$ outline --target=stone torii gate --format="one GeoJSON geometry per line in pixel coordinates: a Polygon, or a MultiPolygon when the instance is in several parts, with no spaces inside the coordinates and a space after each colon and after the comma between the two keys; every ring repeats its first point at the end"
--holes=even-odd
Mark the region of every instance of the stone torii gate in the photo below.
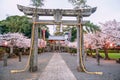
{"type": "Polygon", "coordinates": [[[66,25],[76,25],[77,27],[77,44],[78,42],[77,49],[77,67],[78,71],[84,71],[85,73],[85,67],[82,60],[83,60],[82,56],[84,52],[83,37],[83,28],[82,24],[86,23],[83,20],[82,22],[83,17],[88,17],[93,13],[96,11],[96,7],[92,8],[88,7],[90,8],[77,9],[73,10],[74,9],[43,9],[39,8],[35,9],[37,8],[26,7],[21,5],[17,5],[19,10],[25,14],[26,15],[32,16],[33,18],[33,25],[32,30],[33,28],[32,35],[31,43],[30,56],[31,54],[29,64],[29,70],[32,72],[37,71],[37,63],[38,45],[37,46],[38,41],[37,40],[38,38],[37,24],[41,24],[52,25],[56,24],[57,25],[61,25],[59,24],[66,25]],[[40,17],[38,16],[53,16],[54,18],[54,20],[41,20],[37,19],[40,17]],[[70,20],[62,20],[62,16],[63,17],[65,16],[72,17],[76,17],[77,19],[76,21],[70,20]],[[35,35],[36,33],[37,35],[35,35]]]}

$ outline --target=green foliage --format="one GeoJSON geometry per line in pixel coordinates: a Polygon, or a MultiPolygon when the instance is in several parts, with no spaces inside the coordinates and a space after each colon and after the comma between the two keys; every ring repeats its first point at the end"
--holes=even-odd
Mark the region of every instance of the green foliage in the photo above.
{"type": "MultiPolygon", "coordinates": [[[[71,26],[73,27],[69,26],[66,26],[68,27],[63,27],[63,32],[66,33],[67,32],[71,32],[71,42],[75,41],[75,40],[77,36],[77,31],[76,26],[71,26]]],[[[63,34],[62,32],[61,34],[63,34]]]]}
{"type": "MultiPolygon", "coordinates": [[[[108,50],[108,53],[120,53],[120,51],[118,50],[108,50]]],[[[99,50],[99,53],[104,53],[104,50],[99,50]]],[[[87,50],[88,53],[90,53],[90,50],[87,50]]],[[[95,53],[95,50],[92,50],[93,53],[95,53]]]]}
{"type": "MultiPolygon", "coordinates": [[[[119,51],[117,50],[108,50],[108,53],[119,53],[119,51]]],[[[104,53],[104,50],[101,50],[98,52],[103,53],[104,53]]]]}
{"type": "MultiPolygon", "coordinates": [[[[5,19],[7,20],[4,20],[0,21],[0,34],[9,33],[7,32],[15,33],[13,32],[17,33],[16,32],[22,33],[26,36],[30,38],[31,36],[32,23],[29,22],[29,19],[31,19],[25,16],[10,16],[5,19]]],[[[46,35],[47,39],[50,34],[49,33],[48,27],[44,25],[44,28],[45,26],[47,30],[46,35]]],[[[39,26],[41,26],[40,24],[39,26]]],[[[40,34],[40,31],[39,32],[40,34]]]]}
{"type": "MultiPolygon", "coordinates": [[[[116,50],[108,50],[108,55],[110,58],[111,59],[116,59],[120,58],[120,52],[116,50]]],[[[100,55],[104,58],[105,58],[104,50],[99,50],[100,55]]],[[[93,55],[95,55],[96,54],[94,50],[93,51],[93,55]]],[[[89,55],[90,53],[89,49],[88,51],[87,51],[89,55]]]]}
{"type": "Polygon", "coordinates": [[[31,31],[32,23],[31,23],[27,20],[31,19],[25,16],[10,16],[5,19],[7,20],[0,21],[1,34],[7,33],[10,32],[14,33],[15,32],[19,32],[25,34],[25,36],[26,36],[30,37],[31,35],[31,31]]]}
{"type": "Polygon", "coordinates": [[[47,30],[45,33],[45,38],[48,38],[50,34],[47,30]]]}
{"type": "Polygon", "coordinates": [[[72,53],[77,53],[77,49],[75,48],[69,48],[69,52],[72,53]]]}
{"type": "Polygon", "coordinates": [[[45,51],[44,48],[38,48],[38,53],[40,54],[44,52],[45,51]]]}
{"type": "Polygon", "coordinates": [[[0,53],[3,54],[5,52],[5,48],[4,47],[0,47],[0,53]]]}
{"type": "Polygon", "coordinates": [[[73,6],[80,6],[81,4],[85,4],[86,2],[86,0],[68,0],[69,2],[73,4],[73,6]]]}
{"type": "MultiPolygon", "coordinates": [[[[111,60],[112,59],[119,59],[120,58],[120,54],[116,53],[110,53],[108,54],[111,60]]],[[[100,53],[102,57],[105,57],[104,53],[100,53]]]]}
{"type": "Polygon", "coordinates": [[[45,0],[31,0],[32,4],[30,4],[36,7],[40,7],[44,5],[43,2],[45,0]]]}
{"type": "Polygon", "coordinates": [[[0,47],[0,59],[2,59],[4,53],[7,52],[5,47],[0,47]]]}
{"type": "Polygon", "coordinates": [[[8,27],[5,27],[7,26],[3,23],[6,21],[0,21],[0,34],[7,33],[8,31],[8,27]]]}
{"type": "Polygon", "coordinates": [[[90,22],[86,22],[88,23],[84,24],[84,32],[86,33],[88,33],[93,32],[91,33],[98,31],[100,31],[100,27],[90,22]]]}
{"type": "MultiPolygon", "coordinates": [[[[108,54],[110,59],[119,59],[120,58],[120,54],[118,53],[110,53],[108,54]]],[[[100,53],[100,55],[104,58],[105,58],[105,54],[104,53],[100,53]]],[[[95,55],[95,53],[92,54],[95,55]]]]}
{"type": "Polygon", "coordinates": [[[71,42],[75,41],[75,40],[77,36],[77,28],[76,27],[72,27],[71,32],[71,42]]]}

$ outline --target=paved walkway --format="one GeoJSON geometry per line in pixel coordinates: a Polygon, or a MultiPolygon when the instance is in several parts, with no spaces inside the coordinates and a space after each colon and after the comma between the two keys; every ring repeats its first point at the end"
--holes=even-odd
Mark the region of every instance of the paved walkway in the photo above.
{"type": "Polygon", "coordinates": [[[45,69],[45,71],[40,75],[39,80],[77,80],[66,64],[64,60],[62,58],[59,53],[54,53],[53,57],[52,58],[45,69]]]}

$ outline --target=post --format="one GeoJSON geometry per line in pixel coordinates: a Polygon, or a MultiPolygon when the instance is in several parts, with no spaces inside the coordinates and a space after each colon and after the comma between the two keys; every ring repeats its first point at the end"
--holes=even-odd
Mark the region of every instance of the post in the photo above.
{"type": "Polygon", "coordinates": [[[19,62],[21,62],[22,52],[19,52],[19,62]]]}
{"type": "Polygon", "coordinates": [[[3,66],[7,66],[7,62],[8,54],[5,52],[3,56],[3,66]]]}
{"type": "MultiPolygon", "coordinates": [[[[83,29],[82,25],[78,25],[77,27],[77,70],[80,71],[84,72],[84,68],[83,59],[84,48],[83,41],[83,29]]],[[[81,16],[77,16],[77,18],[78,24],[81,24],[82,17],[81,16]]]]}
{"type": "Polygon", "coordinates": [[[96,59],[99,66],[100,64],[100,60],[99,47],[99,41],[96,39],[95,38],[97,48],[96,46],[96,59]]]}
{"type": "Polygon", "coordinates": [[[33,17],[33,22],[32,31],[31,42],[30,55],[29,69],[30,72],[36,72],[38,69],[38,28],[37,24],[33,23],[39,18],[37,17],[39,16],[35,15],[33,17]]]}
{"type": "Polygon", "coordinates": [[[60,47],[60,42],[59,40],[58,47],[58,51],[61,52],[60,47]]]}
{"type": "Polygon", "coordinates": [[[96,57],[98,65],[100,65],[100,55],[97,47],[96,50],[96,57]]]}

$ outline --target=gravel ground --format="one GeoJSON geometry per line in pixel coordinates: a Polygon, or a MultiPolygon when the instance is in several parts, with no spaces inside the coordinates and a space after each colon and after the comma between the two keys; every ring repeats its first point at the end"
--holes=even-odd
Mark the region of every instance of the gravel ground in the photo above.
{"type": "Polygon", "coordinates": [[[107,60],[109,61],[105,60],[101,60],[101,62],[100,66],[98,66],[95,59],[93,58],[88,57],[86,62],[85,63],[86,67],[88,71],[98,71],[103,72],[103,75],[97,75],[87,74],[82,72],[78,72],[76,68],[77,68],[77,56],[75,56],[65,53],[61,53],[62,56],[66,63],[73,73],[77,79],[78,80],[120,80],[120,64],[119,64],[112,60],[107,60]]]}
{"type": "MultiPolygon", "coordinates": [[[[88,57],[85,65],[86,65],[87,70],[90,71],[100,71],[104,73],[103,75],[92,75],[81,72],[78,72],[76,68],[77,68],[77,56],[75,56],[65,53],[60,53],[62,57],[65,61],[68,66],[73,73],[77,79],[78,80],[120,80],[120,64],[117,64],[115,61],[111,60],[107,61],[105,60],[101,60],[101,64],[102,65],[98,66],[95,59],[93,58],[88,57]]],[[[34,73],[31,73],[28,71],[23,72],[19,73],[10,73],[10,70],[15,69],[20,69],[24,68],[24,67],[27,62],[28,56],[23,56],[22,58],[22,62],[18,62],[18,58],[8,59],[8,65],[7,67],[3,67],[3,63],[4,62],[0,61],[0,80],[38,80],[39,77],[42,72],[43,72],[49,61],[53,55],[52,53],[43,53],[45,54],[38,55],[39,61],[38,60],[39,66],[37,67],[39,67],[38,71],[34,73]]]]}
{"type": "Polygon", "coordinates": [[[7,67],[3,67],[3,61],[0,61],[0,80],[38,80],[36,79],[40,77],[39,76],[43,71],[47,65],[53,54],[51,53],[44,53],[40,55],[39,53],[38,58],[38,71],[33,73],[31,73],[28,71],[23,72],[19,73],[10,73],[10,70],[19,69],[23,69],[27,62],[28,56],[22,56],[22,62],[20,62],[19,63],[18,58],[16,58],[8,59],[8,66],[7,67]]]}

